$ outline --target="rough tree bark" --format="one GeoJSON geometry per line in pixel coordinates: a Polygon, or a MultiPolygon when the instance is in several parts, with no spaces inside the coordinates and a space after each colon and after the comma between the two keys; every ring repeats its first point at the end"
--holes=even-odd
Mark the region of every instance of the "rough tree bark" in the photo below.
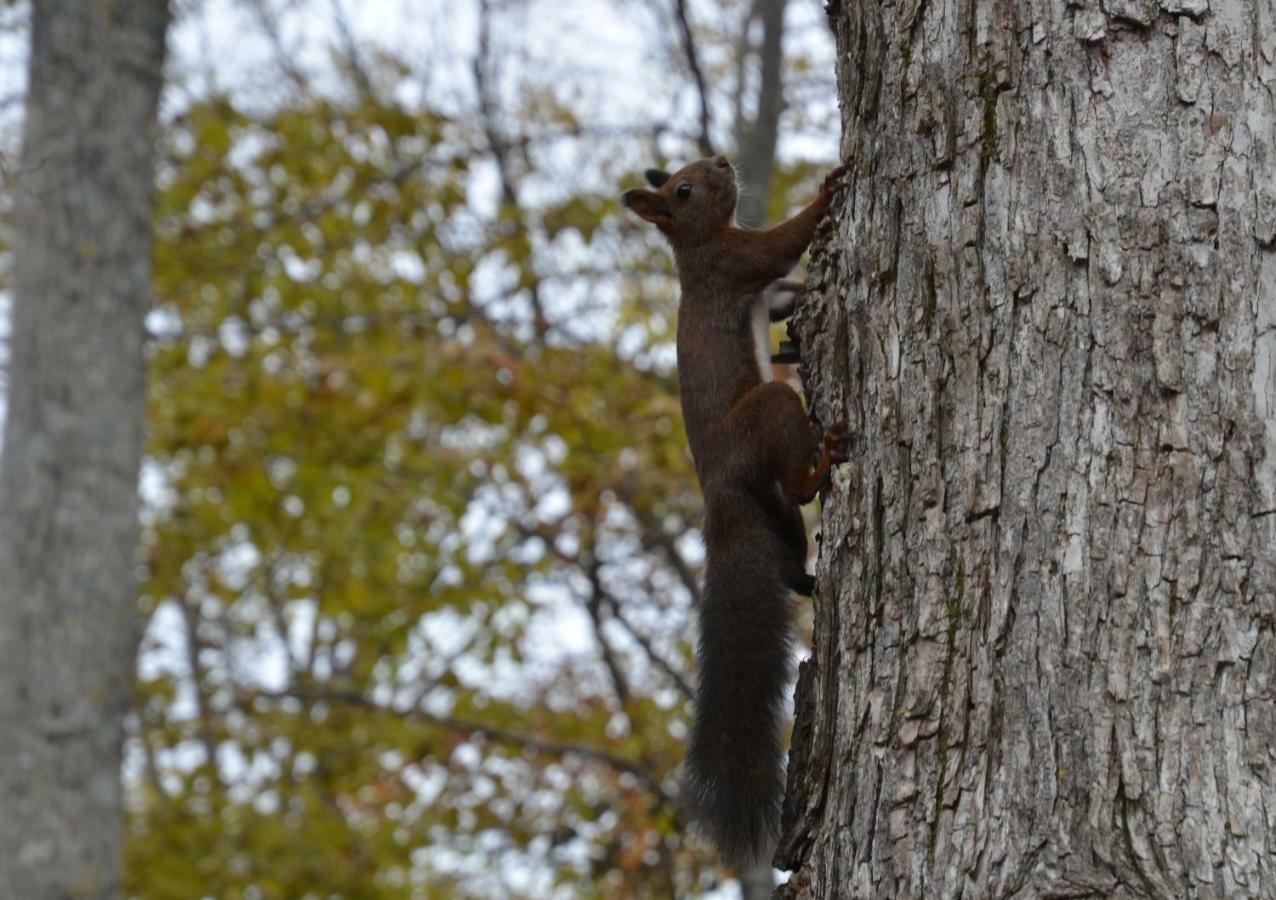
{"type": "Polygon", "coordinates": [[[153,136],[168,14],[166,0],[38,2],[32,8],[32,36],[23,146],[15,201],[12,329],[7,423],[0,473],[0,843],[0,894],[26,899],[119,896],[122,832],[120,773],[122,728],[134,669],[138,468],[143,448],[144,382],[144,318],[150,299],[153,136]]]}
{"type": "Polygon", "coordinates": [[[1276,9],[1271,0],[902,0],[833,0],[849,189],[814,257],[811,294],[796,323],[815,411],[824,422],[846,419],[854,436],[853,461],[836,476],[825,507],[813,658],[802,670],[780,866],[794,870],[788,897],[1276,897],[1276,317],[1276,9]]]}

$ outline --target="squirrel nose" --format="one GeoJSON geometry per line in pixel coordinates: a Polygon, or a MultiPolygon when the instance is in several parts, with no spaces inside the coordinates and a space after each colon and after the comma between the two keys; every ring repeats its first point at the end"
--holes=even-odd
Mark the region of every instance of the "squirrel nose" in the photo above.
{"type": "Polygon", "coordinates": [[[716,166],[722,168],[730,168],[730,163],[726,157],[722,155],[714,157],[713,161],[716,166]]]}

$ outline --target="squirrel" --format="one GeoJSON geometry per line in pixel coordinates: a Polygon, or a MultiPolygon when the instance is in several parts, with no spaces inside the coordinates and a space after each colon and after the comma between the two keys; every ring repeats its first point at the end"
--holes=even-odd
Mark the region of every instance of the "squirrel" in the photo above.
{"type": "Polygon", "coordinates": [[[742,865],[758,860],[775,845],[784,788],[783,697],[791,675],[792,629],[790,614],[793,593],[811,596],[816,582],[806,571],[807,535],[799,507],[815,498],[833,465],[846,460],[846,427],[837,423],[818,436],[795,389],[772,379],[768,324],[790,316],[802,285],[782,280],[798,262],[830,204],[846,167],[835,168],[826,178],[816,199],[793,217],[769,230],[744,229],[734,223],[738,191],[734,169],[724,156],[695,161],[672,175],[652,168],[644,174],[654,190],[632,189],[623,194],[624,205],[660,230],[672,247],[681,288],[676,341],[682,412],[704,504],[705,580],[699,615],[700,635],[694,721],[687,750],[686,769],[691,808],[728,864],[742,865]]]}

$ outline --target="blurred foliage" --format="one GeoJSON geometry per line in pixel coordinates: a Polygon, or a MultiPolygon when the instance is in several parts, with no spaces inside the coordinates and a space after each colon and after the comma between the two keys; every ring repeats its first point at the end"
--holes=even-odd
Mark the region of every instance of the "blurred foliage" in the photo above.
{"type": "MultiPolygon", "coordinates": [[[[562,84],[521,82],[494,105],[459,107],[404,88],[420,78],[407,58],[345,47],[332,53],[339,83],[320,88],[292,73],[282,100],[264,103],[226,91],[194,92],[170,109],[163,136],[159,182],[144,522],[143,639],[125,770],[129,801],[128,895],[140,897],[665,897],[709,890],[728,875],[687,828],[677,797],[694,655],[692,607],[697,593],[699,499],[680,421],[672,347],[677,295],[668,254],[651,231],[622,215],[615,197],[648,165],[695,154],[689,136],[596,129],[562,84]]],[[[794,163],[776,174],[776,215],[812,191],[815,168],[794,163]]],[[[704,28],[713,73],[729,73],[732,31],[704,28]]]]}

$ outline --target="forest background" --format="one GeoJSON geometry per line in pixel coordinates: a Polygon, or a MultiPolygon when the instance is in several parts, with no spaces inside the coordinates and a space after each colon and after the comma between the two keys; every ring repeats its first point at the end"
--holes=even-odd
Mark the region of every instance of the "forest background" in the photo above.
{"type": "MultiPolygon", "coordinates": [[[[676,795],[689,701],[699,563],[699,501],[679,420],[672,346],[677,291],[666,249],[616,202],[649,165],[674,166],[712,151],[732,153],[744,180],[743,221],[773,222],[807,198],[836,155],[839,132],[830,35],[818,0],[590,0],[586,2],[387,0],[210,0],[176,3],[161,113],[154,293],[149,331],[148,451],[142,474],[141,643],[124,769],[128,808],[127,893],[138,897],[663,896],[738,891],[707,846],[688,832],[676,795]]],[[[0,8],[0,131],[6,199],[16,178],[29,8],[17,2],[0,8]]],[[[7,377],[7,296],[0,292],[0,377],[7,377]]],[[[0,284],[12,264],[8,215],[0,249],[0,284]]]]}

